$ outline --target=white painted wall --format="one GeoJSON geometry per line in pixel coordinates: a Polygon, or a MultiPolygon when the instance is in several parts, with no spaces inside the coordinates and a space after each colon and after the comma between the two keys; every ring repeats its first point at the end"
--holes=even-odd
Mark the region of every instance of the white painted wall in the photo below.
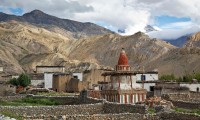
{"type": "Polygon", "coordinates": [[[4,67],[0,66],[0,72],[3,72],[3,68],[4,67]]]}
{"type": "Polygon", "coordinates": [[[16,79],[20,76],[18,75],[12,75],[12,78],[16,78],[16,79]]]}
{"type": "MultiPolygon", "coordinates": [[[[147,89],[145,90],[150,91],[150,86],[155,86],[155,83],[144,83],[144,89],[147,89]]],[[[142,83],[137,83],[140,84],[141,88],[142,87],[142,83]]]]}
{"type": "Polygon", "coordinates": [[[135,103],[135,95],[133,93],[132,98],[132,103],[135,103]]]}
{"type": "Polygon", "coordinates": [[[80,81],[84,80],[83,79],[83,73],[73,73],[73,76],[77,76],[80,81]]]}
{"type": "Polygon", "coordinates": [[[141,88],[141,86],[140,85],[136,83],[136,76],[131,76],[131,79],[130,76],[123,75],[125,76],[112,76],[111,79],[111,87],[113,87],[109,89],[112,89],[117,90],[119,86],[119,81],[117,80],[120,80],[120,89],[123,90],[131,90],[131,81],[129,80],[132,80],[132,87],[135,88],[141,88]]]}
{"type": "Polygon", "coordinates": [[[180,84],[180,86],[185,86],[189,88],[191,92],[192,91],[197,91],[197,87],[198,87],[200,91],[200,84],[180,84]]]}
{"type": "Polygon", "coordinates": [[[135,104],[136,103],[138,102],[138,94],[135,94],[136,100],[135,104]]]}
{"type": "Polygon", "coordinates": [[[44,81],[45,79],[44,83],[44,87],[49,89],[53,87],[52,85],[53,79],[53,74],[55,73],[45,73],[44,76],[44,81]]]}
{"type": "Polygon", "coordinates": [[[35,86],[43,84],[44,80],[31,80],[31,85],[35,86]]]}
{"type": "MultiPolygon", "coordinates": [[[[148,73],[144,73],[146,74],[143,74],[144,75],[146,76],[146,80],[144,81],[154,81],[159,79],[158,76],[158,74],[152,73],[153,74],[148,73]]],[[[136,74],[136,79],[137,81],[141,81],[141,76],[142,74],[136,74]]]]}
{"type": "Polygon", "coordinates": [[[41,73],[50,72],[48,73],[53,72],[51,73],[55,72],[53,73],[58,72],[64,73],[65,72],[65,68],[64,67],[56,66],[58,67],[54,66],[47,66],[37,67],[36,65],[36,71],[37,73],[41,73]]]}

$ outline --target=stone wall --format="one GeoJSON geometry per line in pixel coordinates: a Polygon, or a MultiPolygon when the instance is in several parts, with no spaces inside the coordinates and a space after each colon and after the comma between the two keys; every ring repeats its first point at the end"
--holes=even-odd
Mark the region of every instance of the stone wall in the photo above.
{"type": "Polygon", "coordinates": [[[99,104],[94,104],[76,105],[69,105],[51,106],[0,106],[0,112],[4,112],[9,111],[7,112],[15,113],[16,115],[25,116],[23,117],[32,116],[43,116],[50,117],[52,115],[56,116],[63,115],[76,115],[74,114],[86,115],[101,114],[102,112],[103,104],[101,103],[97,103],[99,104]]]}
{"type": "Polygon", "coordinates": [[[174,106],[187,109],[199,109],[200,107],[200,101],[196,98],[195,100],[194,98],[195,94],[197,94],[198,97],[198,94],[197,93],[193,93],[189,94],[166,94],[161,97],[172,102],[174,106]]]}
{"type": "Polygon", "coordinates": [[[190,98],[191,98],[195,100],[199,100],[200,102],[200,92],[190,92],[190,98]]]}
{"type": "MultiPolygon", "coordinates": [[[[154,115],[146,114],[146,115],[135,113],[121,113],[119,114],[103,114],[87,115],[71,115],[55,116],[51,116],[50,118],[44,117],[39,117],[35,119],[48,119],[55,120],[59,119],[68,120],[160,120],[158,116],[154,115]]],[[[31,119],[33,119],[33,117],[28,118],[31,119]]]]}
{"type": "Polygon", "coordinates": [[[161,113],[158,115],[161,120],[200,120],[200,116],[198,115],[191,114],[179,113],[174,112],[170,113],[166,113],[165,112],[161,113]]]}
{"type": "Polygon", "coordinates": [[[137,105],[127,104],[123,104],[115,103],[108,102],[104,103],[103,109],[104,113],[136,113],[145,114],[145,106],[143,105],[137,105]]]}
{"type": "Polygon", "coordinates": [[[184,101],[178,100],[177,101],[171,100],[171,102],[172,102],[174,106],[187,109],[199,109],[200,107],[200,102],[184,101]]]}
{"type": "Polygon", "coordinates": [[[22,95],[18,95],[16,96],[8,96],[0,97],[0,100],[5,101],[10,101],[22,99],[23,98],[27,96],[22,95]]]}

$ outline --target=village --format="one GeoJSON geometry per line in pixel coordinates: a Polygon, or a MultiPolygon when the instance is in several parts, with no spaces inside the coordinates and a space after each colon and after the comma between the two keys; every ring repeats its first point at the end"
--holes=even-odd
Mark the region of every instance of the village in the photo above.
{"type": "MultiPolygon", "coordinates": [[[[113,69],[96,69],[85,71],[67,72],[64,66],[36,66],[36,70],[32,73],[28,73],[30,80],[30,85],[25,86],[16,85],[9,81],[20,79],[20,75],[2,75],[0,80],[0,101],[10,101],[23,98],[28,96],[29,97],[44,98],[62,101],[62,105],[66,106],[63,108],[51,107],[52,110],[56,109],[59,111],[52,116],[51,114],[46,112],[51,108],[47,108],[34,107],[35,111],[27,111],[19,106],[19,107],[8,108],[8,106],[0,106],[0,113],[17,111],[17,115],[22,117],[25,119],[36,119],[40,118],[45,119],[56,119],[60,115],[62,119],[70,119],[70,117],[85,119],[100,119],[104,116],[94,116],[97,114],[106,114],[106,119],[107,118],[114,118],[121,115],[121,117],[128,117],[124,119],[157,119],[166,118],[177,120],[181,118],[185,119],[189,116],[195,120],[200,119],[198,112],[200,105],[200,91],[199,93],[200,84],[195,79],[191,82],[180,82],[159,80],[158,71],[156,70],[151,71],[139,70],[133,70],[129,64],[127,55],[124,48],[122,48],[118,60],[113,60],[116,64],[113,69]],[[41,94],[44,93],[56,93],[58,96],[47,96],[41,94]],[[70,94],[70,96],[59,96],[59,93],[62,94],[70,94]],[[89,114],[84,113],[81,109],[87,109],[89,114]],[[100,105],[101,107],[96,110],[96,105],[100,105]],[[79,107],[80,111],[72,111],[79,107]],[[90,112],[90,109],[94,109],[94,113],[90,112]],[[149,115],[148,111],[155,113],[149,115]],[[198,110],[194,115],[193,110],[198,110]],[[85,114],[84,116],[80,117],[80,114],[85,114]],[[38,112],[44,109],[44,112],[38,112]],[[139,115],[135,115],[135,113],[139,113],[139,115]],[[145,118],[141,116],[145,114],[145,118]],[[182,113],[177,111],[182,110],[182,113]],[[159,112],[163,113],[158,115],[159,112]],[[71,116],[70,113],[74,113],[71,116]],[[113,115],[107,115],[111,113],[113,115]],[[75,107],[70,106],[71,104],[75,107]]],[[[2,66],[0,69],[1,75],[4,71],[2,66]]]]}

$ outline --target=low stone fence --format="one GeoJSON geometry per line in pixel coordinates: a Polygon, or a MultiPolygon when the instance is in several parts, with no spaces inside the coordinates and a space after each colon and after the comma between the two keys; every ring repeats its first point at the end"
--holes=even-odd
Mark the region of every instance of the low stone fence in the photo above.
{"type": "Polygon", "coordinates": [[[163,94],[162,97],[163,98],[167,100],[182,100],[187,101],[185,100],[190,100],[190,95],[188,94],[163,94]]]}
{"type": "Polygon", "coordinates": [[[199,109],[200,107],[200,101],[192,99],[191,99],[189,95],[185,94],[166,94],[161,97],[172,102],[175,107],[178,107],[188,109],[199,109]]]}
{"type": "Polygon", "coordinates": [[[169,113],[164,112],[159,114],[158,115],[161,120],[200,120],[200,116],[198,115],[191,114],[181,113],[179,113],[173,112],[169,113]]]}
{"type": "Polygon", "coordinates": [[[190,98],[191,98],[195,100],[199,100],[200,102],[200,92],[190,92],[190,98]]]}
{"type": "Polygon", "coordinates": [[[145,114],[145,106],[143,105],[137,105],[127,104],[113,103],[109,102],[105,102],[103,106],[103,109],[104,113],[136,113],[145,114]]]}
{"type": "Polygon", "coordinates": [[[15,96],[8,96],[0,97],[0,100],[5,101],[9,101],[18,100],[26,97],[26,95],[17,95],[15,96]]]}
{"type": "Polygon", "coordinates": [[[187,109],[199,109],[200,107],[200,102],[184,101],[178,100],[177,101],[171,100],[171,102],[172,102],[174,106],[187,109]]]}
{"type": "Polygon", "coordinates": [[[135,113],[122,113],[118,114],[102,114],[86,115],[68,115],[58,116],[54,116],[48,117],[48,118],[44,116],[45,117],[32,118],[34,117],[27,118],[30,119],[47,119],[56,120],[60,119],[65,120],[160,120],[158,116],[154,115],[146,114],[146,115],[135,113]]]}
{"type": "Polygon", "coordinates": [[[102,112],[103,104],[101,103],[97,103],[99,104],[92,104],[78,105],[74,105],[50,106],[0,106],[0,113],[3,112],[8,112],[15,113],[17,115],[26,117],[29,116],[45,116],[50,117],[52,115],[56,116],[63,115],[73,115],[78,114],[83,115],[87,115],[100,114],[104,112],[102,112]]]}
{"type": "Polygon", "coordinates": [[[155,114],[146,114],[132,113],[128,113],[110,114],[99,114],[87,115],[81,114],[83,115],[78,114],[70,115],[66,115],[52,116],[54,115],[48,116],[37,116],[27,117],[27,119],[35,119],[56,120],[60,119],[65,120],[200,120],[200,116],[198,115],[182,113],[170,112],[172,113],[166,112],[161,112],[163,113],[155,114]]]}

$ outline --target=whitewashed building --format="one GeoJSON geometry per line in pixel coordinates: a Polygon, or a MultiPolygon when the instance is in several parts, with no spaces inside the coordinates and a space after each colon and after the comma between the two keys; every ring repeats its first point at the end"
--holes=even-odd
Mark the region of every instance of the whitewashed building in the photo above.
{"type": "Polygon", "coordinates": [[[188,87],[190,91],[199,92],[200,92],[200,84],[198,83],[180,83],[180,86],[188,87]]]}
{"type": "Polygon", "coordinates": [[[143,79],[145,81],[155,81],[159,79],[158,76],[158,72],[152,71],[150,72],[146,72],[142,74],[143,73],[140,73],[136,74],[136,77],[137,81],[141,81],[143,79]]]}
{"type": "Polygon", "coordinates": [[[44,87],[48,89],[52,89],[53,87],[53,74],[55,73],[44,73],[44,87]]]}
{"type": "Polygon", "coordinates": [[[79,72],[74,72],[76,73],[72,73],[74,79],[75,78],[80,80],[78,81],[82,81],[83,79],[83,73],[79,72]]]}

